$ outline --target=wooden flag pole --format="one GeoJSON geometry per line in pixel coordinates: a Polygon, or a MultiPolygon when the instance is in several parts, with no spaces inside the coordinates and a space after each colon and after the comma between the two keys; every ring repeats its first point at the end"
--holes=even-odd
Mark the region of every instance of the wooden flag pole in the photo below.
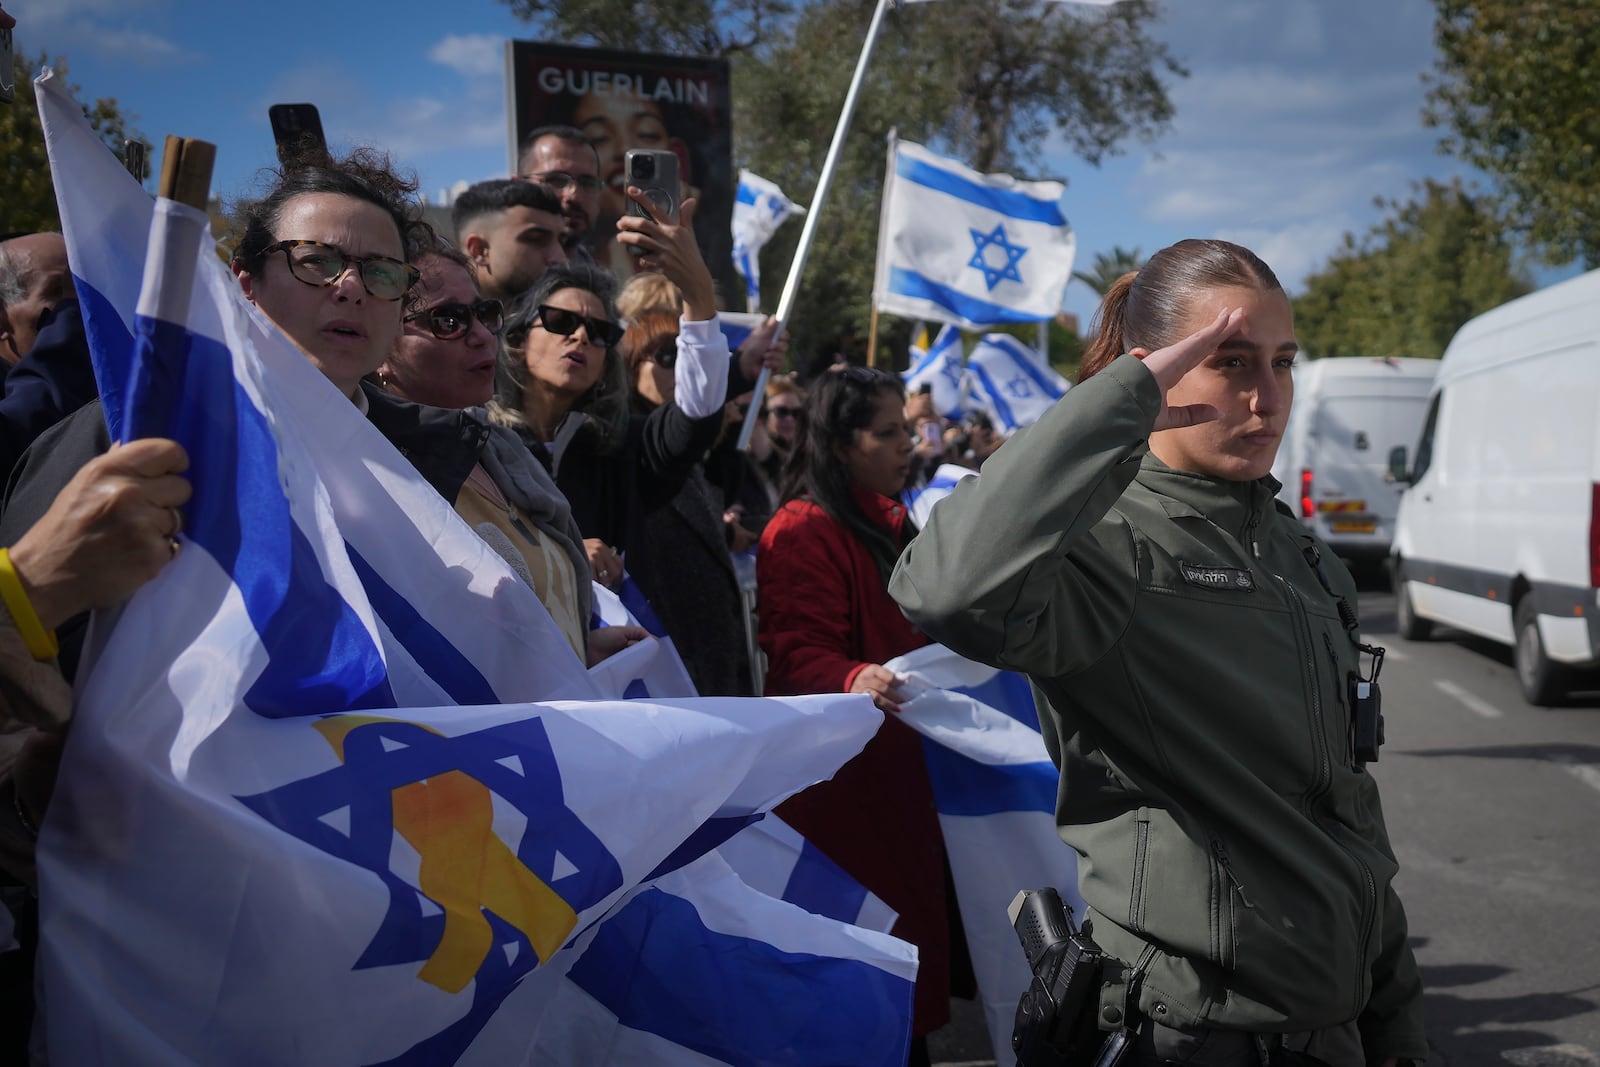
{"type": "Polygon", "coordinates": [[[207,205],[216,153],[216,145],[197,139],[168,135],[165,140],[163,164],[158,190],[158,196],[204,211],[207,205]]]}

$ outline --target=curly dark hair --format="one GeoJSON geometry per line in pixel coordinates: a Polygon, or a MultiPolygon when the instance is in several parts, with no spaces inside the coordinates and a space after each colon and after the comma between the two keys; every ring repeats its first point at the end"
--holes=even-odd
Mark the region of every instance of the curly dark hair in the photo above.
{"type": "Polygon", "coordinates": [[[257,199],[239,204],[235,213],[236,238],[233,243],[234,264],[254,275],[261,271],[267,247],[277,241],[275,231],[286,204],[298,196],[323,193],[346,196],[378,206],[394,221],[408,260],[418,253],[435,249],[440,241],[432,227],[422,219],[422,206],[416,195],[419,185],[414,176],[399,174],[386,153],[359,146],[340,159],[329,155],[325,149],[308,147],[267,172],[270,180],[266,193],[257,199]]]}

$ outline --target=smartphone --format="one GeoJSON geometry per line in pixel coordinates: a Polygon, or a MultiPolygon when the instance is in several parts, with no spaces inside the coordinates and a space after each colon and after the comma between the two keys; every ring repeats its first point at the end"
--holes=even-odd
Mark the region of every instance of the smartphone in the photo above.
{"type": "Polygon", "coordinates": [[[292,158],[311,152],[327,153],[326,142],[318,110],[315,105],[307,103],[292,104],[276,104],[269,107],[269,117],[280,164],[286,163],[292,158]]]}
{"type": "Polygon", "coordinates": [[[142,184],[148,175],[148,153],[149,147],[144,142],[130,138],[125,140],[124,153],[124,166],[135,180],[142,184]]]}
{"type": "Polygon", "coordinates": [[[10,103],[14,101],[15,87],[14,83],[13,30],[9,28],[0,29],[0,102],[10,103]]]}
{"type": "MultiPolygon", "coordinates": [[[[677,155],[670,151],[658,149],[629,149],[625,154],[625,184],[640,188],[654,207],[673,221],[677,221],[680,200],[679,165],[677,155]]],[[[648,213],[630,197],[627,207],[627,214],[642,217],[648,213]]],[[[628,251],[635,255],[644,255],[644,251],[630,244],[628,251]]]]}

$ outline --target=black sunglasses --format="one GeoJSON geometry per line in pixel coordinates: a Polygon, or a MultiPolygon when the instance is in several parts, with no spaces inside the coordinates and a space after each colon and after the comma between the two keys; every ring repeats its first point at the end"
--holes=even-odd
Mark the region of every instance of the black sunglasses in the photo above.
{"type": "Polygon", "coordinates": [[[349,254],[335,246],[312,240],[281,240],[266,247],[262,252],[263,259],[274,252],[284,252],[290,274],[303,283],[318,287],[332,286],[350,269],[355,268],[366,292],[374,297],[388,301],[399,300],[421,276],[416,267],[391,257],[376,255],[362,257],[349,254]]]}
{"type": "Polygon", "coordinates": [[[765,410],[771,416],[777,419],[792,418],[798,418],[804,408],[798,406],[768,405],[765,410]]]}
{"type": "Polygon", "coordinates": [[[573,336],[581,325],[585,328],[590,342],[608,348],[615,346],[623,335],[623,327],[606,319],[589,317],[569,310],[541,304],[536,310],[535,319],[547,331],[563,336],[573,336]]]}
{"type": "Polygon", "coordinates": [[[449,302],[407,315],[404,321],[409,322],[425,320],[427,329],[439,340],[452,340],[465,336],[470,330],[474,319],[483,325],[488,332],[498,336],[503,326],[504,314],[501,302],[494,299],[482,299],[470,305],[459,302],[449,302]]]}
{"type": "Polygon", "coordinates": [[[644,355],[644,359],[654,363],[664,369],[673,369],[678,353],[676,334],[668,334],[658,340],[653,350],[644,355]]]}

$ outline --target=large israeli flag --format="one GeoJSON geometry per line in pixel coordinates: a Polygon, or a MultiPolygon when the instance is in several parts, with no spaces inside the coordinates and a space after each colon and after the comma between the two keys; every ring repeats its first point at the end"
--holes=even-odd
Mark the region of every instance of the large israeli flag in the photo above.
{"type": "Polygon", "coordinates": [[[680,946],[709,930],[752,951],[723,972],[745,997],[684,981],[685,1015],[708,1019],[690,1046],[614,1001],[611,1026],[657,1037],[655,1062],[706,1065],[737,1044],[716,1008],[770,1007],[771,960],[811,945],[821,973],[875,993],[876,1020],[827,1011],[831,984],[814,980],[782,987],[807,1019],[784,1021],[790,1032],[841,1020],[818,1040],[830,1059],[796,1046],[786,1063],[904,1063],[905,1044],[884,1033],[908,1028],[914,953],[884,937],[847,935],[797,909],[779,941],[763,940],[745,899],[693,874],[696,861],[785,797],[827,776],[865,744],[882,717],[861,697],[613,702],[590,699],[597,689],[532,593],[280,333],[246,303],[205,240],[205,216],[165,200],[153,204],[98,141],[56,78],[37,82],[57,195],[113,429],[174,435],[189,451],[194,489],[178,557],[117,614],[97,617],[81,673],[75,723],[39,847],[42,999],[51,1060],[69,1065],[598,1063],[565,1018],[536,1013],[583,973],[568,974],[596,944],[642,965],[653,944],[638,938],[628,911],[652,886],[695,907],[660,906],[656,934],[680,946]],[[874,1056],[831,1059],[832,1048],[853,1041],[874,1056]],[[562,1060],[535,1054],[544,1040],[576,1050],[562,1060]]]}
{"type": "Polygon", "coordinates": [[[1084,913],[1076,876],[1076,852],[1058,838],[1054,817],[1058,777],[1040,735],[1031,687],[1023,676],[971,662],[935,644],[885,664],[892,670],[908,675],[913,697],[902,705],[902,720],[920,733],[968,944],[998,1064],[1015,1060],[1009,1044],[1017,1005],[1031,974],[1005,910],[1018,890],[1054,886],[1080,918],[1084,913]]]}
{"type": "Polygon", "coordinates": [[[1070,384],[1030,347],[1009,334],[992,333],[983,337],[968,356],[965,374],[964,407],[987,413],[998,430],[1008,434],[1034,422],[1065,394],[1070,384]]]}
{"type": "Polygon", "coordinates": [[[791,217],[804,214],[806,209],[790,200],[776,184],[747,170],[741,169],[732,219],[733,257],[735,267],[747,282],[747,305],[752,311],[759,306],[760,298],[759,252],[782,224],[791,217]]]}
{"type": "Polygon", "coordinates": [[[974,331],[998,324],[1049,320],[1059,313],[1070,276],[1076,242],[1059,203],[1066,187],[1055,181],[1023,182],[1008,175],[979,173],[910,142],[896,141],[892,146],[881,217],[874,298],[878,309],[902,316],[957,324],[974,331]]]}
{"type": "Polygon", "coordinates": [[[909,393],[919,392],[925,385],[930,388],[935,408],[944,418],[958,421],[962,413],[962,382],[964,355],[961,331],[955,326],[945,325],[925,351],[920,353],[913,347],[911,367],[901,375],[909,393]]]}

